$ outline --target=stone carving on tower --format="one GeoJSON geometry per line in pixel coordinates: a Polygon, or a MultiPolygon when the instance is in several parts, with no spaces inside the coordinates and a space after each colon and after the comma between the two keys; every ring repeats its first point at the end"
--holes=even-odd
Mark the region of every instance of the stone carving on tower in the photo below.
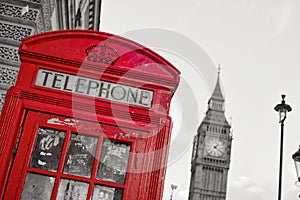
{"type": "Polygon", "coordinates": [[[1,0],[0,5],[0,114],[4,103],[6,93],[10,86],[14,85],[18,73],[20,62],[18,51],[18,49],[22,39],[31,35],[54,30],[77,29],[99,30],[101,4],[101,0],[1,0]]]}
{"type": "Polygon", "coordinates": [[[224,105],[225,100],[220,87],[220,70],[218,73],[217,82],[211,97],[208,102],[208,108],[205,116],[198,129],[193,142],[193,148],[191,164],[191,174],[189,194],[189,200],[225,200],[227,188],[228,172],[230,164],[231,146],[232,142],[231,127],[226,119],[224,105]]]}

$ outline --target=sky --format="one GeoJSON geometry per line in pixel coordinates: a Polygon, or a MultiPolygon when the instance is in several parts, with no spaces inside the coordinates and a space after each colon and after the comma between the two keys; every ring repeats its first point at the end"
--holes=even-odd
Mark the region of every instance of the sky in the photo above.
{"type": "Polygon", "coordinates": [[[154,0],[150,1],[142,0],[103,0],[100,30],[129,38],[152,49],[163,56],[181,71],[181,83],[173,98],[170,113],[174,121],[163,200],[170,200],[171,184],[179,186],[174,192],[173,200],[183,200],[188,199],[188,193],[190,177],[192,140],[204,116],[209,98],[216,81],[218,64],[221,64],[221,78],[223,93],[226,99],[225,112],[227,119],[232,123],[233,141],[227,192],[227,200],[240,200],[242,195],[243,200],[267,200],[276,199],[278,190],[280,123],[278,121],[278,115],[272,108],[281,101],[281,94],[287,94],[286,101],[292,108],[285,123],[282,199],[286,200],[297,199],[300,192],[300,188],[295,186],[296,172],[291,155],[297,151],[300,144],[300,133],[298,124],[300,120],[300,92],[298,88],[300,84],[299,76],[300,56],[300,2],[296,0],[192,0],[181,1],[177,0],[154,0]]]}

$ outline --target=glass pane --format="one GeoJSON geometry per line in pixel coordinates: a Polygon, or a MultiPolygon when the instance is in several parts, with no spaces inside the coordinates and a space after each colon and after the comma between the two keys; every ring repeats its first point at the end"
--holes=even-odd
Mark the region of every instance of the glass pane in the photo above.
{"type": "Polygon", "coordinates": [[[64,172],[70,174],[78,175],[88,177],[90,177],[92,168],[93,166],[95,151],[97,146],[98,138],[82,135],[76,134],[72,134],[71,137],[69,144],[68,149],[66,160],[64,168],[64,172]]]}
{"type": "Polygon", "coordinates": [[[37,200],[50,200],[51,198],[55,178],[41,175],[29,173],[27,173],[26,178],[25,184],[24,185],[22,194],[21,199],[22,200],[36,199],[37,200]]]}
{"type": "Polygon", "coordinates": [[[128,162],[130,151],[130,144],[113,141],[106,139],[103,142],[100,159],[100,162],[97,174],[97,178],[100,179],[124,184],[125,180],[128,162]]]}
{"type": "Polygon", "coordinates": [[[92,199],[93,200],[122,200],[123,189],[109,187],[97,185],[95,185],[93,194],[92,199]]]}
{"type": "Polygon", "coordinates": [[[87,183],[71,180],[66,179],[62,179],[60,183],[58,192],[56,200],[85,200],[87,196],[88,188],[89,185],[87,183]]]}
{"type": "Polygon", "coordinates": [[[60,159],[61,152],[65,136],[65,132],[51,129],[39,128],[38,131],[30,163],[30,167],[31,167],[48,170],[53,171],[57,171],[58,166],[60,159]]]}

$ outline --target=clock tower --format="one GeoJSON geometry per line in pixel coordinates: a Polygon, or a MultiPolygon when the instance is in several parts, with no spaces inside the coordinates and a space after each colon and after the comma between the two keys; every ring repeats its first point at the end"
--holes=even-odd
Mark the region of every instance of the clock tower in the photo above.
{"type": "Polygon", "coordinates": [[[191,164],[191,175],[189,195],[189,200],[225,200],[226,196],[228,173],[230,162],[232,136],[231,134],[230,125],[226,119],[225,115],[224,104],[225,100],[220,87],[220,70],[218,73],[217,82],[211,97],[208,102],[208,108],[205,116],[198,129],[193,142],[193,150],[191,164]]]}

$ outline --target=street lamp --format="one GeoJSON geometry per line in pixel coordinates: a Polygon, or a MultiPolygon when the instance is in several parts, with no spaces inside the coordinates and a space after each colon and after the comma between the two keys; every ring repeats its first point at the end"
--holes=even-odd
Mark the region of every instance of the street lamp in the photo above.
{"type": "Polygon", "coordinates": [[[296,169],[297,176],[298,178],[298,182],[300,182],[300,145],[298,151],[293,154],[292,157],[294,161],[296,169]]]}
{"type": "MultiPolygon", "coordinates": [[[[296,182],[296,186],[299,187],[298,185],[300,185],[297,183],[300,183],[300,145],[298,151],[293,154],[292,157],[294,161],[296,169],[296,171],[298,179],[296,182]]],[[[299,196],[300,198],[300,195],[299,196]]]]}
{"type": "Polygon", "coordinates": [[[170,200],[174,199],[173,198],[173,190],[176,190],[177,188],[177,186],[172,184],[171,185],[171,190],[172,188],[170,200]]]}
{"type": "Polygon", "coordinates": [[[285,103],[285,96],[287,95],[281,95],[282,99],[281,103],[275,106],[274,108],[279,114],[279,122],[281,125],[281,130],[280,147],[280,154],[279,171],[279,179],[278,196],[278,200],[281,200],[281,193],[282,175],[282,168],[283,150],[283,140],[284,126],[284,122],[287,116],[287,112],[290,112],[292,109],[289,105],[285,103]]]}

